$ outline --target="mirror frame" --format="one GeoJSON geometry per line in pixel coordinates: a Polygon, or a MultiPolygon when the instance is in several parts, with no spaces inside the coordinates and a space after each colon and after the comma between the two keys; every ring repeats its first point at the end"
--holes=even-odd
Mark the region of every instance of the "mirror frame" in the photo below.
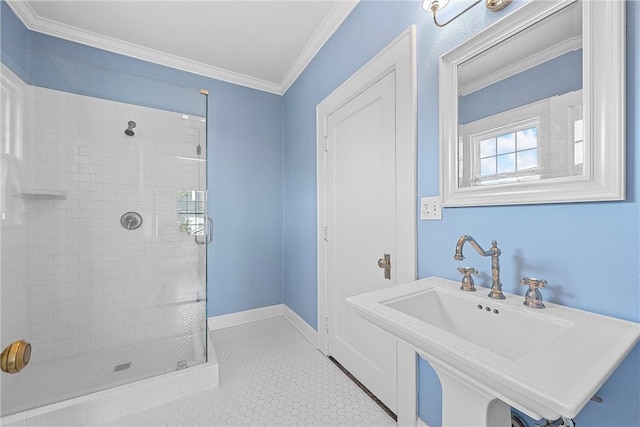
{"type": "Polygon", "coordinates": [[[440,57],[440,106],[439,110],[440,136],[440,188],[443,207],[555,203],[625,200],[626,159],[625,113],[625,34],[626,30],[625,11],[625,2],[566,0],[539,1],[532,0],[440,57]],[[576,1],[582,2],[583,36],[583,99],[585,150],[584,176],[557,178],[531,182],[513,183],[490,186],[459,187],[458,172],[458,85],[457,70],[459,65],[478,54],[576,1]]]}

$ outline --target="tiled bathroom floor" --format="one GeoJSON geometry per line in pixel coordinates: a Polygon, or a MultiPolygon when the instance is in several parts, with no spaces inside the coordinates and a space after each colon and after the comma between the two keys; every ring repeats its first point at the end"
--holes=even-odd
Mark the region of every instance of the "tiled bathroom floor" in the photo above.
{"type": "Polygon", "coordinates": [[[110,426],[396,426],[395,421],[374,402],[327,358],[314,347],[281,316],[240,326],[214,331],[213,337],[220,366],[220,383],[218,387],[147,410],[103,423],[110,426]]]}

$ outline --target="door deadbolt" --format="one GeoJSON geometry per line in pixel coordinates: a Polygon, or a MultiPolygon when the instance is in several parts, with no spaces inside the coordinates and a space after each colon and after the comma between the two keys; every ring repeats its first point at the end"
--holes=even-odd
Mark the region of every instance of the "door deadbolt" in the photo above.
{"type": "Polygon", "coordinates": [[[17,340],[5,348],[1,354],[0,359],[0,368],[3,372],[10,373],[15,373],[19,372],[29,363],[31,354],[31,345],[27,342],[23,340],[17,340]]]}
{"type": "Polygon", "coordinates": [[[391,279],[391,265],[390,254],[384,254],[384,257],[379,259],[378,261],[378,265],[379,267],[384,269],[384,275],[385,279],[391,279]]]}

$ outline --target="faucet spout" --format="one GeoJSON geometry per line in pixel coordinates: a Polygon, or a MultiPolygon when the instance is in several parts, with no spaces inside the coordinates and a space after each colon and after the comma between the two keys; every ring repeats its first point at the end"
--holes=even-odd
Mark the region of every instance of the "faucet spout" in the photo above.
{"type": "MultiPolygon", "coordinates": [[[[494,256],[494,247],[496,244],[496,240],[491,243],[494,245],[491,250],[487,251],[481,248],[481,247],[473,237],[469,235],[462,235],[459,239],[456,245],[456,251],[453,259],[460,260],[464,260],[465,258],[463,254],[463,247],[466,242],[469,242],[472,247],[482,256],[494,256]]],[[[497,250],[497,245],[495,248],[497,250]]]]}
{"type": "Polygon", "coordinates": [[[490,250],[484,250],[471,235],[463,235],[457,241],[454,259],[457,260],[464,260],[463,249],[464,245],[467,241],[481,256],[491,256],[492,284],[491,291],[488,296],[495,299],[506,299],[502,291],[502,285],[500,281],[500,274],[499,257],[501,254],[501,250],[499,249],[495,240],[492,241],[492,246],[490,250]]]}

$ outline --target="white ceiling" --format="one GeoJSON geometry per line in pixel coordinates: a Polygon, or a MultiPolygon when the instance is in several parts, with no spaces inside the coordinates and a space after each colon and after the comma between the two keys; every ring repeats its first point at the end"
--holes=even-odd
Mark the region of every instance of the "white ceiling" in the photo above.
{"type": "Polygon", "coordinates": [[[35,31],[222,80],[278,94],[284,93],[357,4],[359,0],[82,0],[6,0],[9,6],[30,30],[35,31]]]}

